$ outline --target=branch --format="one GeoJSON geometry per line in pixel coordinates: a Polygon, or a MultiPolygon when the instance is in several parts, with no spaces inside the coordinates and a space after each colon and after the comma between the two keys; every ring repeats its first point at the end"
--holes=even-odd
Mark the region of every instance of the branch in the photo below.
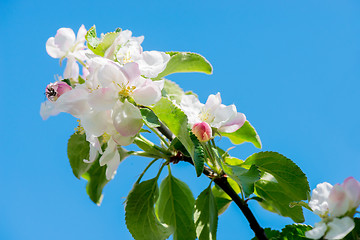
{"type": "MultiPolygon", "coordinates": [[[[203,172],[203,174],[210,178],[210,179],[214,179],[215,184],[217,184],[225,193],[229,195],[232,200],[233,200],[243,213],[249,223],[250,227],[253,231],[258,240],[268,240],[265,234],[264,229],[260,226],[255,217],[249,208],[246,202],[242,199],[239,196],[230,185],[227,180],[227,176],[219,176],[212,170],[209,167],[205,166],[203,172]]],[[[172,133],[166,126],[162,124],[158,129],[166,137],[171,141],[174,139],[174,135],[172,133]]],[[[181,160],[189,163],[194,165],[193,161],[190,157],[182,156],[181,160]]]]}

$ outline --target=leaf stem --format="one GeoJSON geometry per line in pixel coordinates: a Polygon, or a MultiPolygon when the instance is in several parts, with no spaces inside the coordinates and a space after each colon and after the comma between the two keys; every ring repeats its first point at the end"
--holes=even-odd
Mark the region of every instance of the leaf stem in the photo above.
{"type": "Polygon", "coordinates": [[[145,123],[146,126],[154,132],[165,145],[166,145],[169,149],[170,145],[166,140],[159,132],[158,128],[152,128],[150,127],[145,123]]]}
{"type": "Polygon", "coordinates": [[[151,166],[151,165],[157,161],[158,159],[159,158],[155,158],[155,159],[151,161],[141,174],[136,182],[137,183],[139,183],[146,172],[151,166]]]}

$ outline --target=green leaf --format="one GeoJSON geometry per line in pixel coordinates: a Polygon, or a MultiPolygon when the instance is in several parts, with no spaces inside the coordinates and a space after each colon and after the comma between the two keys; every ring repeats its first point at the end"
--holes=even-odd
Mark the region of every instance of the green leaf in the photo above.
{"type": "Polygon", "coordinates": [[[88,31],[85,37],[87,44],[88,48],[95,54],[103,57],[106,51],[113,43],[119,34],[118,28],[115,32],[111,32],[106,34],[101,37],[101,39],[97,38],[96,30],[96,26],[92,26],[88,31]]]}
{"type": "Polygon", "coordinates": [[[204,190],[198,197],[195,203],[195,211],[194,215],[196,231],[196,234],[199,240],[216,240],[216,236],[218,219],[218,213],[215,198],[213,194],[211,188],[210,184],[209,187],[204,190]]]}
{"type": "Polygon", "coordinates": [[[194,154],[193,158],[194,164],[196,171],[197,176],[199,177],[202,173],[204,169],[205,159],[205,155],[203,147],[195,135],[191,133],[191,139],[194,145],[194,154]]]}
{"type": "MultiPolygon", "coordinates": [[[[226,194],[221,188],[216,185],[212,188],[213,195],[214,195],[218,211],[218,215],[221,215],[228,207],[232,201],[231,197],[226,194]]],[[[238,184],[233,180],[229,178],[227,179],[230,185],[234,190],[238,195],[240,193],[240,189],[238,184]]]]}
{"type": "Polygon", "coordinates": [[[174,177],[170,173],[162,182],[160,186],[160,195],[157,203],[156,204],[156,211],[158,216],[162,222],[167,224],[172,230],[174,234],[173,239],[176,240],[192,240],[196,238],[195,227],[193,215],[194,211],[194,204],[195,200],[190,189],[185,183],[174,177]]]}
{"type": "Polygon", "coordinates": [[[311,230],[312,228],[312,226],[303,224],[294,224],[290,225],[287,225],[282,229],[281,234],[279,240],[302,240],[309,239],[305,237],[305,232],[311,230]]]}
{"type": "Polygon", "coordinates": [[[155,128],[161,126],[158,118],[154,113],[153,111],[147,108],[141,108],[140,110],[143,120],[145,124],[152,128],[155,128]]]}
{"type": "Polygon", "coordinates": [[[180,141],[188,152],[194,161],[194,146],[192,141],[190,135],[188,128],[188,119],[184,112],[181,111],[181,109],[174,105],[170,100],[163,97],[155,105],[152,109],[157,116],[170,130],[180,141]]]}
{"type": "Polygon", "coordinates": [[[147,153],[152,154],[154,158],[158,158],[162,156],[160,152],[156,148],[155,144],[148,140],[144,138],[136,137],[135,136],[134,142],[138,147],[147,153]]]}
{"type": "Polygon", "coordinates": [[[360,218],[354,218],[355,226],[355,228],[343,239],[346,240],[358,240],[360,237],[360,218]]]}
{"type": "Polygon", "coordinates": [[[229,138],[232,143],[237,145],[245,142],[249,142],[253,143],[255,147],[260,148],[262,147],[261,141],[259,136],[253,126],[247,121],[245,121],[244,125],[239,129],[236,131],[232,133],[228,133],[222,132],[220,133],[221,135],[229,138]]]}
{"type": "Polygon", "coordinates": [[[250,195],[254,192],[254,183],[260,179],[260,174],[256,166],[254,165],[251,166],[250,169],[246,169],[239,166],[235,166],[224,163],[223,162],[222,167],[226,174],[241,186],[247,198],[250,195]]]}
{"type": "Polygon", "coordinates": [[[155,214],[154,205],[158,198],[158,187],[157,183],[158,177],[139,183],[136,183],[131,191],[128,196],[126,202],[125,212],[125,216],[126,224],[130,232],[135,240],[164,240],[168,238],[171,234],[168,228],[159,222],[159,221],[155,214]]]}
{"type": "Polygon", "coordinates": [[[89,152],[90,148],[89,146],[89,142],[86,141],[86,137],[85,134],[78,134],[74,133],[70,138],[68,142],[67,152],[71,167],[72,167],[73,174],[79,179],[83,174],[89,170],[92,164],[90,163],[86,163],[83,161],[84,159],[88,160],[89,158],[89,152]]]}
{"type": "Polygon", "coordinates": [[[164,87],[162,90],[162,96],[165,97],[166,97],[171,100],[175,100],[177,104],[180,104],[182,98],[184,94],[185,94],[183,90],[179,85],[172,81],[165,79],[164,83],[164,87]]]}
{"type": "Polygon", "coordinates": [[[296,222],[303,222],[304,220],[301,206],[296,206],[292,208],[289,206],[291,202],[306,200],[308,197],[310,190],[306,176],[296,164],[281,154],[274,152],[260,152],[254,154],[247,159],[243,164],[248,166],[254,164],[264,173],[261,179],[255,183],[255,194],[264,199],[266,201],[260,204],[266,208],[266,209],[274,211],[280,215],[290,217],[296,222]]]}
{"type": "Polygon", "coordinates": [[[171,74],[173,73],[186,72],[200,72],[208,74],[212,74],[212,67],[210,63],[202,56],[198,54],[194,53],[186,52],[180,52],[176,53],[172,52],[170,54],[171,58],[168,63],[164,71],[157,76],[157,78],[161,78],[171,74]]]}
{"type": "Polygon", "coordinates": [[[179,151],[184,155],[190,157],[191,157],[189,153],[187,151],[184,146],[176,136],[171,142],[170,147],[170,148],[174,150],[179,151]]]}
{"type": "Polygon", "coordinates": [[[86,186],[86,191],[90,198],[95,204],[100,205],[102,201],[103,195],[102,196],[102,191],[105,186],[109,181],[106,177],[106,165],[104,166],[100,166],[98,160],[96,160],[89,170],[84,174],[83,173],[83,178],[84,178],[89,181],[88,182],[86,186]]]}
{"type": "MultiPolygon", "coordinates": [[[[281,235],[280,231],[271,229],[272,228],[266,228],[264,229],[266,237],[270,240],[281,240],[279,239],[280,237],[280,233],[281,235]]],[[[256,237],[252,238],[252,240],[259,240],[257,239],[259,238],[256,237]]]]}

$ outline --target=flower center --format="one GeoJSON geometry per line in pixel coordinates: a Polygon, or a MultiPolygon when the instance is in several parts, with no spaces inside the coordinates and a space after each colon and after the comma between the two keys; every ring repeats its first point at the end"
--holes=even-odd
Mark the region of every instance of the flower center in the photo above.
{"type": "Polygon", "coordinates": [[[46,88],[46,92],[45,93],[47,98],[51,101],[56,101],[58,97],[58,95],[54,88],[53,89],[52,85],[50,85],[46,88]]]}
{"type": "Polygon", "coordinates": [[[132,95],[134,90],[137,88],[134,86],[130,86],[126,84],[118,84],[118,86],[119,86],[121,90],[119,91],[119,95],[126,97],[128,97],[132,95]]]}
{"type": "Polygon", "coordinates": [[[208,110],[203,108],[199,114],[198,116],[201,120],[201,121],[209,123],[211,123],[214,119],[215,118],[208,110]]]}

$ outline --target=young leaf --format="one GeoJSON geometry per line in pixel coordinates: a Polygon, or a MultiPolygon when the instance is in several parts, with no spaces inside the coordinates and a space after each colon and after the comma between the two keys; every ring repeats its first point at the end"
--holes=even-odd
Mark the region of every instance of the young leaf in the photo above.
{"type": "Polygon", "coordinates": [[[71,167],[72,167],[73,174],[79,179],[83,174],[89,170],[92,164],[90,163],[86,163],[82,160],[87,159],[88,161],[90,148],[89,146],[89,142],[86,141],[86,137],[85,134],[78,134],[74,133],[70,138],[68,142],[67,152],[71,167]]]}
{"type": "Polygon", "coordinates": [[[155,105],[152,109],[157,116],[170,130],[180,141],[188,152],[194,161],[194,146],[189,134],[188,125],[188,119],[184,112],[181,111],[181,109],[174,105],[170,100],[163,97],[155,105]]]}
{"type": "Polygon", "coordinates": [[[241,186],[247,198],[250,195],[254,192],[254,183],[260,179],[260,175],[258,170],[256,166],[254,165],[251,166],[250,169],[246,169],[239,166],[235,166],[224,163],[223,162],[222,167],[226,174],[235,181],[241,186]]]}
{"type": "Polygon", "coordinates": [[[165,79],[164,83],[164,87],[162,90],[162,96],[165,97],[166,97],[171,100],[175,100],[177,104],[180,104],[182,98],[184,94],[185,94],[183,90],[179,85],[172,81],[165,79]]]}
{"type": "Polygon", "coordinates": [[[228,133],[222,132],[220,133],[221,135],[229,138],[232,143],[237,145],[245,142],[249,142],[253,143],[255,147],[259,148],[263,147],[262,146],[260,138],[255,129],[248,121],[245,121],[244,125],[239,129],[236,131],[232,133],[228,133]]]}
{"type": "Polygon", "coordinates": [[[155,214],[154,205],[157,200],[158,196],[158,191],[157,178],[154,178],[140,183],[135,183],[134,187],[129,194],[126,201],[125,214],[126,225],[131,233],[135,240],[163,240],[167,239],[171,235],[170,231],[167,227],[160,223],[158,219],[155,214]]]}
{"type": "Polygon", "coordinates": [[[108,182],[109,182],[106,177],[106,166],[100,166],[98,160],[96,160],[91,167],[86,173],[81,176],[87,180],[88,180],[88,182],[86,186],[86,191],[90,198],[95,204],[100,205],[103,197],[102,192],[103,189],[108,182]]]}
{"type": "MultiPolygon", "coordinates": [[[[266,237],[270,240],[281,240],[280,237],[281,235],[280,231],[271,229],[272,228],[266,228],[264,229],[266,237]]],[[[259,238],[255,237],[250,240],[259,240],[257,239],[259,238]]]]}
{"type": "MultiPolygon", "coordinates": [[[[214,196],[218,211],[218,215],[221,215],[228,207],[232,201],[232,200],[221,188],[216,185],[212,188],[212,192],[214,196]]],[[[233,180],[229,178],[227,179],[230,185],[234,190],[238,195],[240,193],[240,189],[238,184],[233,180]]]]}
{"type": "Polygon", "coordinates": [[[218,219],[218,213],[215,198],[213,194],[211,188],[210,184],[209,187],[204,190],[198,197],[195,203],[195,211],[194,215],[196,231],[196,234],[199,240],[216,240],[216,236],[218,219]]]}
{"type": "Polygon", "coordinates": [[[95,54],[103,57],[106,51],[113,43],[119,34],[119,32],[117,29],[115,32],[111,32],[106,34],[101,37],[101,39],[97,38],[96,29],[95,25],[88,30],[88,31],[85,37],[87,44],[88,48],[95,54]]]}
{"type": "Polygon", "coordinates": [[[147,108],[141,108],[140,110],[143,120],[145,124],[152,128],[155,128],[161,126],[158,118],[154,113],[153,111],[147,108]]]}
{"type": "Polygon", "coordinates": [[[162,222],[170,226],[174,234],[173,239],[176,240],[194,240],[196,237],[194,221],[193,215],[194,209],[194,204],[195,200],[190,189],[185,183],[174,177],[170,173],[162,182],[160,186],[160,195],[157,203],[156,204],[156,209],[157,215],[162,222]]]}
{"type": "Polygon", "coordinates": [[[196,172],[197,176],[199,177],[202,173],[204,169],[205,159],[205,155],[204,150],[202,146],[199,141],[195,135],[191,133],[191,140],[193,141],[194,147],[194,154],[193,159],[196,172]]]}
{"type": "Polygon", "coordinates": [[[296,222],[303,222],[304,218],[301,206],[289,207],[290,203],[296,201],[306,200],[310,190],[306,176],[296,164],[281,154],[274,152],[260,152],[252,155],[245,161],[244,165],[249,165],[254,164],[264,173],[261,179],[255,183],[255,194],[265,200],[264,202],[260,203],[265,209],[276,212],[278,214],[292,218],[296,222]]]}
{"type": "Polygon", "coordinates": [[[173,73],[186,72],[200,72],[208,74],[212,74],[212,67],[210,63],[202,56],[198,54],[194,53],[186,52],[180,52],[176,53],[172,52],[171,54],[171,58],[168,63],[164,71],[157,76],[157,78],[161,78],[171,74],[173,73]]]}

